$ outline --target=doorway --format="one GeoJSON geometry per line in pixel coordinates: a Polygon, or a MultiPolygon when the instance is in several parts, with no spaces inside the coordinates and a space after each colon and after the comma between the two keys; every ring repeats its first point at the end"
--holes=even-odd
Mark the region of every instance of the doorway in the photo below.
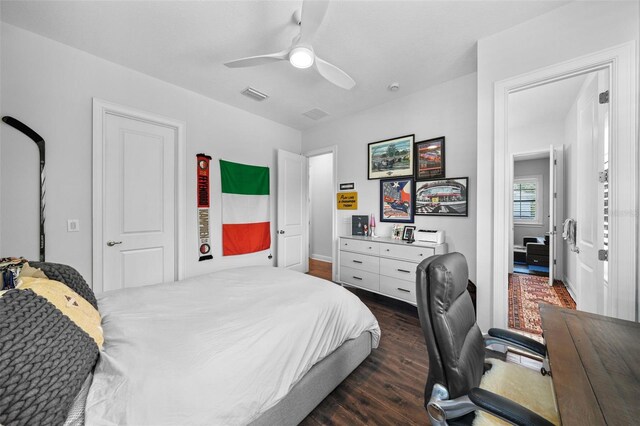
{"type": "Polygon", "coordinates": [[[508,150],[511,154],[510,205],[511,238],[510,265],[507,290],[509,303],[508,310],[508,326],[513,329],[539,335],[542,331],[538,303],[542,302],[572,309],[576,308],[576,296],[572,288],[566,285],[569,275],[565,263],[567,242],[562,239],[564,221],[571,215],[575,216],[575,207],[568,202],[576,193],[575,166],[569,168],[565,175],[565,163],[575,165],[579,142],[576,137],[576,108],[587,74],[568,78],[508,94],[508,150]]]}
{"type": "MultiPolygon", "coordinates": [[[[510,161],[513,148],[510,144],[511,95],[546,87],[576,77],[585,78],[580,88],[586,90],[589,83],[598,90],[590,92],[590,106],[581,110],[579,98],[575,101],[574,126],[567,126],[566,137],[588,142],[573,153],[567,148],[564,162],[567,167],[565,183],[566,192],[565,207],[575,195],[575,210],[565,210],[565,219],[575,214],[575,244],[564,244],[564,251],[570,250],[577,266],[579,253],[589,254],[588,265],[571,283],[580,309],[625,319],[637,319],[636,292],[636,245],[637,215],[632,217],[624,212],[634,211],[637,200],[637,148],[635,136],[636,106],[632,95],[635,91],[635,49],[629,43],[496,83],[495,92],[496,121],[495,132],[494,194],[495,198],[494,225],[494,307],[493,326],[507,327],[508,294],[506,290],[510,258],[509,250],[511,234],[512,196],[510,161]],[[575,186],[566,183],[571,177],[575,177],[575,186]],[[594,304],[588,299],[599,299],[599,303],[594,304]],[[581,232],[580,225],[590,228],[581,232]],[[581,241],[581,235],[588,240],[581,241]]],[[[538,106],[538,110],[554,109],[554,102],[545,99],[538,106]]],[[[556,233],[566,233],[566,227],[558,227],[556,233]]],[[[550,143],[536,136],[534,140],[550,143]]],[[[565,266],[565,278],[569,267],[565,266]]],[[[566,259],[565,264],[570,264],[570,259],[566,259]]]]}
{"type": "Polygon", "coordinates": [[[513,166],[512,184],[513,188],[512,207],[513,233],[511,254],[513,258],[511,272],[521,274],[547,277],[549,286],[553,284],[554,275],[562,275],[554,273],[554,266],[558,264],[556,245],[556,237],[554,226],[557,221],[556,210],[551,201],[563,202],[551,193],[551,183],[557,175],[556,164],[550,164],[551,152],[547,151],[527,153],[517,153],[513,155],[513,166]],[[554,196],[554,200],[549,199],[554,196]]]}
{"type": "Polygon", "coordinates": [[[334,263],[335,253],[335,240],[336,183],[335,172],[336,157],[335,146],[330,148],[314,151],[306,154],[308,159],[309,185],[309,274],[332,281],[335,280],[335,267],[334,263]]]}

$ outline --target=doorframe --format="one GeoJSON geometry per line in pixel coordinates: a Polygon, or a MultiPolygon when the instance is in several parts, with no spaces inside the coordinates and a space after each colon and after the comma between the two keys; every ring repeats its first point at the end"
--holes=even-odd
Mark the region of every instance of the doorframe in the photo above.
{"type": "Polygon", "coordinates": [[[172,128],[175,130],[177,138],[175,171],[176,179],[175,193],[176,197],[175,214],[175,254],[176,277],[179,281],[185,277],[185,258],[184,253],[185,243],[186,193],[185,189],[186,127],[185,122],[96,98],[93,98],[93,127],[92,146],[93,150],[92,159],[92,261],[92,289],[98,293],[103,291],[103,232],[104,224],[103,220],[104,192],[104,148],[103,144],[105,133],[104,123],[107,114],[110,114],[172,128]]]}
{"type": "MultiPolygon", "coordinates": [[[[317,156],[332,153],[332,189],[332,231],[331,236],[332,240],[332,280],[337,282],[337,272],[338,272],[336,264],[337,256],[337,228],[336,224],[337,216],[337,203],[336,199],[337,195],[337,169],[338,161],[337,157],[338,153],[338,148],[336,144],[331,146],[325,147],[308,151],[302,154],[304,156],[308,159],[317,156]]],[[[307,203],[309,203],[309,193],[308,189],[309,181],[307,183],[307,190],[308,198],[307,203]]],[[[307,226],[307,233],[310,234],[310,226],[307,226]]],[[[307,208],[307,215],[309,215],[309,207],[307,208]]],[[[307,218],[307,223],[309,223],[309,216],[307,218]]],[[[309,166],[307,161],[307,170],[309,166]]],[[[311,240],[308,236],[308,242],[311,240]]]]}
{"type": "Polygon", "coordinates": [[[611,213],[610,232],[614,237],[609,247],[610,292],[616,296],[609,299],[614,305],[611,314],[624,319],[637,320],[637,225],[638,177],[636,167],[638,160],[636,110],[637,106],[636,77],[636,44],[634,40],[614,47],[497,82],[494,88],[494,189],[493,256],[492,326],[506,328],[508,311],[508,274],[509,224],[509,189],[506,185],[509,181],[508,118],[508,95],[514,93],[568,78],[608,68],[610,72],[610,95],[611,118],[610,141],[610,179],[611,184],[610,203],[611,213]],[[629,283],[628,286],[617,286],[617,283],[629,283]]]}
{"type": "MultiPolygon", "coordinates": [[[[553,221],[556,228],[554,232],[553,239],[555,245],[554,250],[554,257],[557,262],[554,267],[555,274],[564,280],[564,275],[559,275],[558,270],[564,271],[564,258],[560,240],[558,230],[561,226],[557,219],[564,216],[564,192],[563,188],[564,182],[564,144],[557,146],[553,146],[556,156],[557,163],[555,166],[555,188],[551,188],[551,182],[549,182],[549,194],[556,193],[555,201],[557,214],[553,221]]],[[[550,148],[541,149],[513,152],[509,152],[510,164],[509,174],[510,178],[509,187],[512,188],[515,178],[515,161],[526,161],[532,159],[544,159],[548,160],[550,155],[550,148]]],[[[510,207],[508,218],[510,222],[509,229],[511,233],[509,237],[510,244],[514,244],[515,224],[513,220],[513,193],[509,190],[509,199],[508,204],[510,207]]],[[[509,271],[514,264],[513,255],[513,251],[509,246],[509,271]]],[[[551,275],[551,269],[548,275],[552,280],[556,280],[551,275]]],[[[549,203],[549,200],[543,198],[545,203],[549,203]]],[[[545,229],[543,223],[540,228],[545,229]]],[[[543,181],[545,176],[541,176],[543,181]]],[[[551,217],[551,207],[549,213],[551,217]]],[[[550,258],[550,263],[554,260],[550,258]]],[[[548,227],[545,232],[549,231],[548,227]]]]}

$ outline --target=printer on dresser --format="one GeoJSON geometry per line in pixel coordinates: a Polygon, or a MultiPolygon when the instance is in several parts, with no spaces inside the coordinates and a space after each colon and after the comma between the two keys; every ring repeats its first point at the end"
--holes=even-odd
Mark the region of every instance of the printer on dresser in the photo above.
{"type": "Polygon", "coordinates": [[[339,280],[343,284],[360,288],[407,302],[416,305],[415,281],[415,273],[417,265],[423,260],[435,254],[442,254],[447,253],[447,244],[422,242],[418,245],[410,244],[406,241],[383,237],[376,238],[359,236],[342,236],[340,240],[339,280]]]}

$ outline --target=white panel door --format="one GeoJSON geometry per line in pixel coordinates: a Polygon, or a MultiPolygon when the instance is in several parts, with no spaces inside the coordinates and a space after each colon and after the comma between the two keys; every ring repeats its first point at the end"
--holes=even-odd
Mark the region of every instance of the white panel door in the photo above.
{"type": "Polygon", "coordinates": [[[604,170],[604,157],[605,135],[608,126],[604,126],[604,117],[609,105],[599,105],[598,94],[605,89],[602,85],[606,79],[593,74],[587,81],[577,104],[578,122],[577,137],[577,183],[576,244],[579,251],[577,258],[577,280],[578,292],[577,309],[606,315],[608,290],[604,272],[604,263],[598,259],[598,250],[604,246],[604,186],[599,180],[599,173],[604,170]]]}
{"type": "Polygon", "coordinates": [[[176,176],[175,169],[177,136],[174,128],[113,114],[106,114],[104,125],[104,185],[103,222],[103,291],[172,281],[176,278],[175,243],[175,194],[176,176]]]}
{"type": "Polygon", "coordinates": [[[278,267],[295,270],[304,273],[308,272],[308,178],[307,157],[278,149],[278,166],[277,237],[277,263],[278,267]]]}

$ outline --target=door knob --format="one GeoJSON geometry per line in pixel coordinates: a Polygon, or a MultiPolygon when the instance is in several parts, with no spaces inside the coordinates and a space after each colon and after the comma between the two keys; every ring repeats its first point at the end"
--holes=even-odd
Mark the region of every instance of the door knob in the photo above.
{"type": "Polygon", "coordinates": [[[105,244],[108,244],[106,245],[110,247],[120,244],[122,244],[122,241],[109,241],[105,244]]]}
{"type": "Polygon", "coordinates": [[[285,234],[285,232],[286,231],[282,230],[277,231],[280,233],[278,234],[285,234]]]}

